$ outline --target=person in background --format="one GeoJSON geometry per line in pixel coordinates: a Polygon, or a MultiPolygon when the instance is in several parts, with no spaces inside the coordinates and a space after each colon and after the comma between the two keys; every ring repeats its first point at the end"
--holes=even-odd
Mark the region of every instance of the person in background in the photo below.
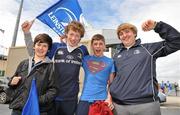
{"type": "Polygon", "coordinates": [[[36,86],[39,99],[39,103],[40,113],[42,115],[50,115],[49,111],[50,112],[53,106],[53,101],[55,98],[57,89],[55,85],[55,80],[52,61],[46,56],[47,52],[51,49],[52,44],[52,40],[50,36],[46,34],[43,33],[36,36],[34,40],[33,48],[34,52],[34,56],[33,57],[29,57],[29,59],[26,59],[19,64],[15,73],[9,82],[9,87],[10,87],[13,94],[12,100],[10,101],[9,108],[13,110],[12,111],[11,115],[21,115],[22,111],[23,108],[27,100],[30,91],[32,79],[36,79],[36,86]]]}
{"type": "Polygon", "coordinates": [[[166,84],[167,86],[167,95],[171,95],[170,94],[172,90],[172,85],[168,80],[166,84]]]}
{"type": "Polygon", "coordinates": [[[117,31],[118,38],[122,41],[119,51],[114,55],[115,66],[116,70],[116,75],[114,79],[110,85],[110,91],[115,109],[114,113],[117,115],[123,114],[121,115],[161,115],[160,109],[160,105],[158,101],[158,82],[156,76],[156,60],[157,58],[166,56],[170,54],[179,50],[180,48],[180,33],[175,29],[171,26],[161,21],[157,22],[153,20],[146,20],[142,25],[142,30],[146,32],[152,30],[159,34],[163,41],[152,43],[141,44],[140,39],[136,39],[137,35],[137,28],[133,25],[129,23],[123,23],[118,26],[117,31]]]}
{"type": "MultiPolygon", "coordinates": [[[[82,45],[78,45],[82,37],[84,36],[85,30],[83,26],[80,22],[75,21],[71,21],[65,28],[65,37],[62,38],[64,38],[66,43],[53,43],[52,48],[48,54],[47,54],[52,60],[52,57],[54,62],[55,68],[54,67],[55,75],[55,79],[56,83],[55,83],[58,89],[57,94],[57,96],[55,100],[55,109],[56,115],[72,115],[75,113],[77,106],[78,101],[79,85],[79,74],[80,68],[82,64],[82,58],[87,55],[89,54],[87,49],[86,46],[82,45]]],[[[32,27],[33,22],[26,21],[22,24],[22,28],[25,36],[25,42],[28,49],[29,55],[32,55],[32,46],[29,44],[32,44],[32,39],[30,31],[31,25],[32,27]]]]}
{"type": "Polygon", "coordinates": [[[83,66],[82,64],[85,73],[84,80],[83,88],[82,92],[78,106],[76,115],[88,115],[90,105],[97,101],[103,101],[107,102],[110,109],[114,109],[113,108],[111,97],[109,93],[108,83],[109,79],[114,77],[115,68],[114,67],[114,63],[112,59],[105,56],[104,55],[103,53],[105,49],[105,41],[104,36],[103,36],[100,34],[96,34],[92,37],[91,42],[91,46],[93,53],[93,55],[89,55],[84,57],[83,60],[83,66]]]}
{"type": "Polygon", "coordinates": [[[163,93],[165,94],[165,85],[163,80],[160,85],[160,87],[163,93]]]}
{"type": "Polygon", "coordinates": [[[177,82],[175,82],[174,85],[176,96],[178,96],[178,87],[179,87],[177,82]]]}

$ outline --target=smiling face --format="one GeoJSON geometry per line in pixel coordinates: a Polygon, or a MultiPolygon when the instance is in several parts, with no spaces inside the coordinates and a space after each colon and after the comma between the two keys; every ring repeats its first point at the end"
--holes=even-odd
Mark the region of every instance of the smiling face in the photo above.
{"type": "Polygon", "coordinates": [[[118,38],[121,40],[125,47],[130,47],[134,45],[135,43],[135,39],[137,35],[137,28],[133,25],[129,23],[122,23],[122,24],[118,26],[117,31],[118,38]]]}
{"type": "Polygon", "coordinates": [[[80,41],[80,39],[84,36],[85,30],[83,26],[80,22],[76,21],[72,21],[72,22],[68,24],[65,28],[66,41],[68,45],[72,47],[77,46],[80,41]]]}
{"type": "Polygon", "coordinates": [[[81,36],[79,32],[77,31],[69,30],[67,34],[65,35],[67,36],[66,41],[69,46],[73,47],[77,46],[81,39],[81,36]]]}
{"type": "Polygon", "coordinates": [[[35,59],[37,57],[38,58],[42,58],[40,59],[45,58],[46,54],[51,47],[52,45],[52,39],[49,35],[45,34],[40,34],[36,36],[34,40],[34,47],[33,47],[35,55],[35,59]]]}
{"type": "Polygon", "coordinates": [[[45,57],[47,52],[48,52],[48,48],[49,48],[47,43],[43,43],[37,42],[34,47],[35,57],[42,58],[44,58],[45,57]]]}
{"type": "Polygon", "coordinates": [[[125,29],[120,31],[118,37],[119,35],[120,40],[121,40],[125,47],[130,47],[134,45],[135,44],[135,40],[136,34],[134,34],[134,32],[130,29],[125,29]]]}
{"type": "Polygon", "coordinates": [[[103,36],[99,34],[97,34],[92,37],[91,46],[93,52],[95,56],[99,57],[103,56],[103,53],[105,49],[105,41],[103,36]]]}

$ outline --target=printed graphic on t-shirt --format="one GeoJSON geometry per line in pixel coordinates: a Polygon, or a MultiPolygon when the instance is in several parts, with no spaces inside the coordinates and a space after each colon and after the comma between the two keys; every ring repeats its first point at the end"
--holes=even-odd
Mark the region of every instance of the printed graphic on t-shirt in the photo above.
{"type": "Polygon", "coordinates": [[[102,70],[106,67],[106,64],[103,62],[101,61],[97,62],[99,61],[89,60],[87,63],[89,69],[92,73],[96,73],[102,70]]]}

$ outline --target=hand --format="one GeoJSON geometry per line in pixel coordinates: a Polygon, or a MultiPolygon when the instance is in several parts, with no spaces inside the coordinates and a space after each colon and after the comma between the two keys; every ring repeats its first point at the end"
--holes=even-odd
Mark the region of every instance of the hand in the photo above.
{"type": "Polygon", "coordinates": [[[142,30],[145,31],[149,31],[155,28],[156,25],[156,21],[152,20],[149,20],[145,21],[142,25],[142,30]]]}
{"type": "Polygon", "coordinates": [[[22,29],[24,33],[26,33],[30,32],[30,29],[34,22],[34,20],[30,21],[29,23],[29,21],[25,21],[21,26],[22,29]]]}
{"type": "Polygon", "coordinates": [[[62,43],[66,43],[66,36],[64,34],[63,36],[59,36],[60,38],[60,42],[62,43]]]}
{"type": "Polygon", "coordinates": [[[11,85],[17,85],[21,79],[21,77],[17,76],[13,77],[13,78],[11,82],[11,85]]]}
{"type": "Polygon", "coordinates": [[[114,109],[114,106],[112,102],[112,99],[107,99],[104,101],[108,103],[108,107],[112,110],[114,109]]]}

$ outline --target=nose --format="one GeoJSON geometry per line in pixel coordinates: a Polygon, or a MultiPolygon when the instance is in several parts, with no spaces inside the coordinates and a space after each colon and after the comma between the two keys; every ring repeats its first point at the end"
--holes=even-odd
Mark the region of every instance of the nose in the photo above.
{"type": "Polygon", "coordinates": [[[72,38],[72,40],[76,40],[76,36],[72,36],[71,40],[72,38]]]}
{"type": "Polygon", "coordinates": [[[126,37],[126,33],[124,33],[123,32],[122,37],[126,37]]]}
{"type": "Polygon", "coordinates": [[[121,38],[119,39],[122,39],[126,37],[128,35],[126,33],[122,33],[119,37],[121,38]]]}
{"type": "Polygon", "coordinates": [[[39,49],[43,49],[43,46],[39,46],[39,49]]]}
{"type": "Polygon", "coordinates": [[[100,44],[97,44],[98,49],[100,46],[100,44]]]}

